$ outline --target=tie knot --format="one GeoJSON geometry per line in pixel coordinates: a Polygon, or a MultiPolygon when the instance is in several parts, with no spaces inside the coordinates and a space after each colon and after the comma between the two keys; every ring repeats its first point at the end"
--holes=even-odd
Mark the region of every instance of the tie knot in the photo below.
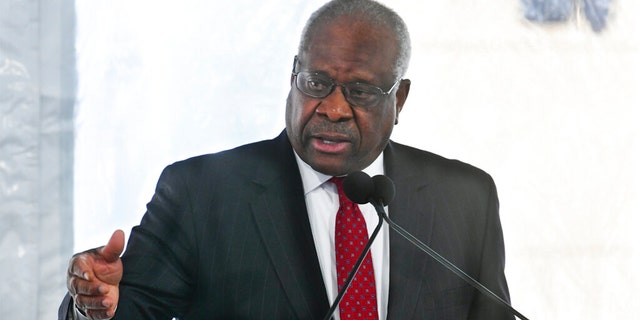
{"type": "Polygon", "coordinates": [[[334,183],[336,185],[338,192],[338,194],[343,195],[344,193],[343,187],[343,183],[344,177],[333,177],[327,181],[334,183]]]}
{"type": "Polygon", "coordinates": [[[342,188],[343,181],[344,177],[335,177],[335,176],[327,180],[333,183],[340,188],[342,188]]]}
{"type": "Polygon", "coordinates": [[[344,206],[352,207],[356,207],[358,205],[355,203],[350,199],[346,196],[343,185],[344,179],[344,177],[333,177],[328,181],[335,184],[337,188],[338,199],[341,207],[344,206]]]}

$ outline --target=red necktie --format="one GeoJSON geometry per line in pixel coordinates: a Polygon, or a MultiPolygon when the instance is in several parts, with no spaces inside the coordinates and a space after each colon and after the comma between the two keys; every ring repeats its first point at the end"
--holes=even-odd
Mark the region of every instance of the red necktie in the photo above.
{"type": "MultiPolygon", "coordinates": [[[[338,292],[342,289],[348,276],[366,244],[369,239],[365,220],[357,204],[348,199],[345,195],[343,189],[343,181],[341,177],[334,177],[329,180],[337,186],[340,206],[336,216],[335,239],[336,265],[338,285],[338,292]]],[[[352,281],[339,306],[341,320],[356,319],[378,319],[378,314],[375,279],[371,255],[369,251],[358,272],[352,281]]]]}

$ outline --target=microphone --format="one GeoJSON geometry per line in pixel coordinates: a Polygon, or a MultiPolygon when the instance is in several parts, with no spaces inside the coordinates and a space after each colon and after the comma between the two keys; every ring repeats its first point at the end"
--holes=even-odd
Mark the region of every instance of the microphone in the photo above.
{"type": "Polygon", "coordinates": [[[372,179],[374,186],[374,192],[371,196],[372,199],[378,199],[384,207],[392,201],[395,196],[395,185],[391,179],[384,175],[375,175],[372,179]]]}
{"type": "Polygon", "coordinates": [[[343,187],[345,194],[352,201],[359,204],[365,204],[370,202],[370,196],[375,192],[375,186],[373,181],[369,175],[361,171],[359,171],[350,174],[344,178],[343,183],[343,187]]]}
{"type": "MultiPolygon", "coordinates": [[[[515,309],[506,301],[473,278],[424,243],[391,220],[384,211],[384,207],[391,202],[395,195],[395,185],[391,179],[383,175],[377,175],[371,178],[365,172],[355,172],[346,177],[343,184],[345,195],[354,202],[361,204],[371,202],[374,206],[380,218],[387,222],[392,229],[449,270],[469,284],[494,301],[506,307],[509,311],[520,319],[525,320],[529,320],[515,309]]],[[[368,246],[364,249],[368,250],[368,246]]]]}
{"type": "Polygon", "coordinates": [[[391,180],[391,179],[383,175],[377,175],[372,178],[367,174],[361,171],[358,171],[348,175],[343,181],[343,188],[348,198],[352,201],[359,204],[365,204],[374,201],[380,201],[384,207],[391,202],[395,195],[395,186],[391,180]]]}

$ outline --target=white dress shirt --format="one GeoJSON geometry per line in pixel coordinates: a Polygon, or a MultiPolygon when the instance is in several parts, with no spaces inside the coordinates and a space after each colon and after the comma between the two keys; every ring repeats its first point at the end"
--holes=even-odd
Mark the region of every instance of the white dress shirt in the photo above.
{"type": "MultiPolygon", "coordinates": [[[[302,179],[306,205],[316,250],[329,302],[333,303],[338,294],[336,270],[335,247],[335,220],[339,205],[337,190],[336,186],[327,180],[333,177],[315,171],[296,154],[296,159],[302,179]]],[[[374,271],[376,286],[377,304],[379,312],[379,319],[386,319],[389,282],[389,248],[388,225],[384,223],[371,248],[371,253],[374,271]]],[[[370,237],[378,222],[378,216],[372,204],[358,205],[367,223],[367,230],[370,237]]],[[[382,153],[372,164],[363,171],[371,176],[384,173],[383,157],[382,153]]],[[[339,320],[339,312],[334,312],[334,319],[339,320]]]]}

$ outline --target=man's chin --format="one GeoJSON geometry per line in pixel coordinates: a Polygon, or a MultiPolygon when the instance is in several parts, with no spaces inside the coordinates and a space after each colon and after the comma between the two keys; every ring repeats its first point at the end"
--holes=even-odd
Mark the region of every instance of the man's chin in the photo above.
{"type": "Polygon", "coordinates": [[[337,161],[314,161],[309,164],[314,170],[327,175],[336,176],[340,176],[348,174],[349,170],[348,166],[345,166],[344,163],[337,161]]]}
{"type": "Polygon", "coordinates": [[[337,168],[330,166],[312,166],[313,169],[321,173],[332,176],[342,176],[347,174],[346,170],[345,170],[341,168],[337,168]]]}

